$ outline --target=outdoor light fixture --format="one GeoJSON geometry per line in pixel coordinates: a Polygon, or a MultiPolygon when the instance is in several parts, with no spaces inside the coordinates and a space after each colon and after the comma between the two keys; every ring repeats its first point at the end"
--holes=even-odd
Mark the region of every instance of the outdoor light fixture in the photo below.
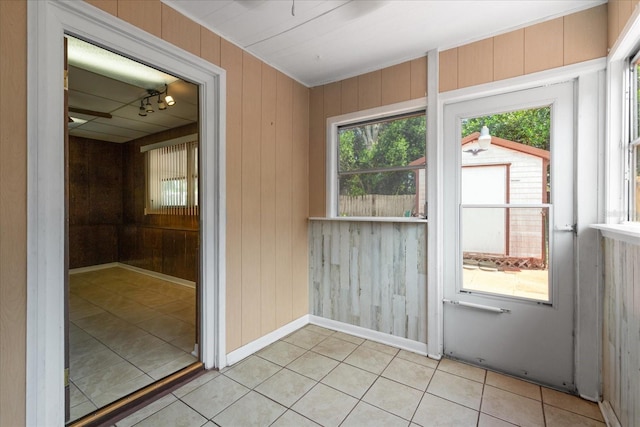
{"type": "Polygon", "coordinates": [[[165,84],[164,90],[160,91],[153,89],[147,89],[148,95],[141,99],[141,104],[140,108],[139,115],[144,117],[148,113],[152,113],[155,111],[150,101],[151,98],[157,97],[157,105],[159,110],[163,110],[167,109],[167,106],[172,106],[176,103],[172,96],[168,95],[168,86],[165,84]],[[165,95],[163,100],[162,95],[165,95]]]}
{"type": "Polygon", "coordinates": [[[474,156],[483,151],[487,151],[491,143],[491,136],[489,130],[487,126],[483,126],[481,129],[480,135],[477,140],[479,148],[464,150],[464,152],[470,153],[474,156]]]}

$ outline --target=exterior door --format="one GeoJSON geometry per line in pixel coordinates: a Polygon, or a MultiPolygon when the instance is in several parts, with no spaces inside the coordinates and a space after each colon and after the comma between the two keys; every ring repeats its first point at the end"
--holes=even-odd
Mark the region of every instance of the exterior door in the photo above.
{"type": "Polygon", "coordinates": [[[450,357],[565,390],[574,390],[574,242],[573,225],[574,82],[559,84],[446,105],[444,111],[445,162],[444,181],[444,223],[446,239],[444,243],[444,354],[450,357]],[[462,131],[472,120],[507,113],[521,114],[528,116],[540,116],[542,123],[522,125],[530,129],[547,129],[548,142],[537,146],[532,143],[508,140],[502,135],[494,135],[487,151],[461,148],[462,131]],[[480,174],[473,179],[462,171],[470,162],[476,166],[507,165],[506,184],[498,184],[497,174],[480,174]]]}

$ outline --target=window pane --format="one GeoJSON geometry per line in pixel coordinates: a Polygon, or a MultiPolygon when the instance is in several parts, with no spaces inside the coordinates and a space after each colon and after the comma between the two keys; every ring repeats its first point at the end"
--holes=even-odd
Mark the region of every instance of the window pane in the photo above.
{"type": "Polygon", "coordinates": [[[633,131],[633,139],[638,138],[638,129],[640,129],[640,97],[638,92],[640,89],[640,64],[636,64],[635,69],[635,101],[633,105],[635,109],[633,113],[635,116],[635,128],[631,131],[633,131]]]}
{"type": "Polygon", "coordinates": [[[399,217],[424,216],[425,188],[425,168],[407,171],[368,173],[361,173],[342,176],[339,183],[340,189],[338,208],[340,216],[390,216],[399,217]]]}
{"type": "Polygon", "coordinates": [[[338,130],[339,138],[339,172],[391,167],[406,166],[418,161],[424,163],[426,140],[425,128],[426,124],[424,111],[419,116],[407,117],[353,126],[342,127],[338,130]]]}
{"type": "Polygon", "coordinates": [[[634,175],[635,179],[635,221],[640,221],[640,146],[636,146],[634,149],[635,155],[634,153],[635,163],[635,171],[634,175]]]}
{"type": "Polygon", "coordinates": [[[518,297],[545,301],[549,301],[549,274],[548,263],[549,255],[548,208],[523,208],[463,207],[461,214],[462,231],[463,285],[464,290],[518,297]]]}

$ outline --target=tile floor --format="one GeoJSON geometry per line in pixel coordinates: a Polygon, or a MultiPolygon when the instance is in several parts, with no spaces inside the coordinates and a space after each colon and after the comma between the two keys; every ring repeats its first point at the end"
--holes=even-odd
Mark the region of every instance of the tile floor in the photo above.
{"type": "Polygon", "coordinates": [[[118,427],[134,426],[278,426],[444,426],[604,426],[598,405],[575,397],[506,376],[446,359],[438,362],[416,354],[313,325],[308,325],[233,366],[218,372],[210,371],[117,423],[118,427]]]}
{"type": "Polygon", "coordinates": [[[195,289],[162,280],[118,267],[89,272],[72,274],[70,280],[69,314],[70,326],[69,340],[70,362],[70,391],[71,421],[147,385],[196,361],[192,355],[195,339],[195,289]]]}

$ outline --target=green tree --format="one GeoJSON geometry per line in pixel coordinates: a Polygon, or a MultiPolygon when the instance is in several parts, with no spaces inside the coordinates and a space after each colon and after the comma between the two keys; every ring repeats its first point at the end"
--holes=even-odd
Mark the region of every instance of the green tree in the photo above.
{"type": "MultiPolygon", "coordinates": [[[[348,128],[339,131],[339,168],[340,172],[403,166],[424,156],[426,143],[425,130],[426,121],[424,115],[348,128]]],[[[401,171],[399,172],[366,172],[341,176],[340,182],[340,194],[353,196],[368,194],[415,194],[415,180],[413,171],[401,171]]]]}
{"type": "Polygon", "coordinates": [[[550,140],[551,107],[544,107],[534,109],[516,111],[469,119],[463,120],[462,129],[462,136],[463,138],[474,132],[480,131],[483,126],[487,126],[492,136],[494,136],[542,149],[549,150],[550,140]]]}

